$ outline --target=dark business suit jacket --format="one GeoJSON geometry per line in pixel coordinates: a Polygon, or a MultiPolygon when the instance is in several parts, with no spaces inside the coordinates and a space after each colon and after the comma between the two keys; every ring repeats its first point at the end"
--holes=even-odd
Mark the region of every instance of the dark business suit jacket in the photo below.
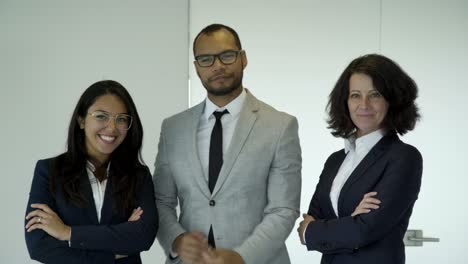
{"type": "Polygon", "coordinates": [[[114,204],[112,194],[112,162],[110,170],[110,176],[106,187],[100,222],[98,221],[91,187],[85,167],[81,174],[81,190],[88,203],[81,208],[66,202],[61,191],[55,191],[55,197],[50,190],[50,168],[56,157],[52,159],[42,160],[37,162],[32,183],[26,214],[34,209],[29,206],[33,203],[43,203],[48,205],[53,211],[57,213],[64,223],[72,227],[71,241],[59,241],[40,229],[25,233],[27,247],[31,258],[44,263],[70,264],[87,263],[141,263],[139,252],[149,249],[155,239],[158,226],[158,215],[155,203],[154,190],[150,172],[146,166],[136,173],[135,177],[138,177],[137,194],[137,205],[143,209],[143,213],[139,221],[127,222],[129,215],[122,215],[113,210],[114,204]],[[116,254],[129,256],[120,260],[114,260],[116,254]]]}
{"type": "Polygon", "coordinates": [[[346,264],[358,263],[363,264],[367,263],[392,264],[405,263],[405,255],[403,237],[407,229],[414,204],[417,199],[420,188],[422,172],[422,157],[417,149],[400,141],[397,135],[390,132],[379,141],[370,151],[352,173],[344,185],[340,193],[338,202],[339,218],[335,214],[330,199],[330,192],[333,181],[346,155],[344,150],[333,153],[326,162],[311,202],[308,213],[318,220],[309,224],[306,230],[305,237],[308,250],[316,250],[323,253],[321,263],[346,264]],[[354,217],[350,216],[358,205],[365,194],[372,191],[378,192],[376,198],[381,200],[380,208],[354,217]]]}

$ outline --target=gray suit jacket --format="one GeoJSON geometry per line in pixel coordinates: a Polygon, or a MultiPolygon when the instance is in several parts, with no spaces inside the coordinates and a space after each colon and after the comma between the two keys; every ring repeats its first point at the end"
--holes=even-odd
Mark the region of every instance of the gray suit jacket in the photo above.
{"type": "MultiPolygon", "coordinates": [[[[286,264],[290,262],[285,243],[299,215],[301,186],[301,152],[298,135],[298,124],[296,118],[285,113],[280,112],[260,101],[248,91],[230,146],[224,156],[224,162],[215,187],[211,195],[198,155],[196,135],[199,120],[204,108],[204,102],[163,121],[162,125],[154,178],[156,200],[160,216],[159,231],[157,237],[164,250],[168,254],[176,237],[187,231],[198,230],[207,235],[212,224],[217,247],[232,249],[239,253],[247,264],[286,264]],[[180,215],[178,220],[176,208],[180,201],[180,215]]],[[[172,260],[168,259],[165,263],[180,263],[180,259],[172,260]]]]}

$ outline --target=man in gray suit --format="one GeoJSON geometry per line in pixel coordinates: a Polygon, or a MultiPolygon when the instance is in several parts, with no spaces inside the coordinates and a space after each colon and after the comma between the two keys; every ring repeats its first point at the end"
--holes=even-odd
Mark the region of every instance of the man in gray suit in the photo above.
{"type": "Polygon", "coordinates": [[[295,117],[278,111],[255,98],[242,84],[243,71],[247,64],[247,58],[236,32],[231,28],[223,25],[213,24],[203,29],[194,40],[195,66],[199,77],[207,91],[207,98],[200,104],[164,120],[162,125],[154,179],[156,200],[160,216],[160,228],[157,238],[168,256],[166,263],[208,263],[285,264],[290,263],[285,241],[290,233],[299,214],[301,185],[301,153],[298,135],[298,124],[295,117]],[[175,210],[180,201],[180,216],[175,210]]]}

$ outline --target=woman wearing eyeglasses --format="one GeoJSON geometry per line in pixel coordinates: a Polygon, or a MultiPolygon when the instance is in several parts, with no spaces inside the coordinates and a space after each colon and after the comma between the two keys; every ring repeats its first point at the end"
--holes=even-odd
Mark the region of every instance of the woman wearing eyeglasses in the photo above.
{"type": "Polygon", "coordinates": [[[139,252],[149,249],[154,241],[158,227],[158,215],[155,203],[153,185],[149,169],[143,164],[140,153],[143,135],[142,125],[132,98],[122,85],[114,81],[100,81],[90,86],[82,95],[77,104],[71,119],[68,132],[67,151],[56,157],[38,161],[35,170],[26,212],[25,229],[26,244],[31,258],[46,263],[141,263],[139,252]]]}

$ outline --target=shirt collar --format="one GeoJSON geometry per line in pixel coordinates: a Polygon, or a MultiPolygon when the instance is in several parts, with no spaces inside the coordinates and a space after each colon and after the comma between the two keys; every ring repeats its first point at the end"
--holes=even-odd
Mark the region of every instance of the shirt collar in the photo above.
{"type": "Polygon", "coordinates": [[[224,107],[220,108],[215,104],[207,97],[205,100],[205,106],[203,114],[204,119],[209,120],[210,118],[214,118],[212,114],[216,111],[224,111],[226,108],[232,117],[234,117],[240,114],[241,110],[246,98],[246,93],[245,89],[242,89],[242,92],[237,97],[224,107]]]}
{"type": "MultiPolygon", "coordinates": [[[[91,178],[95,178],[94,173],[96,169],[95,165],[89,160],[87,160],[86,167],[86,168],[93,173],[89,174],[88,172],[88,176],[91,180],[91,178]]],[[[108,178],[109,176],[109,171],[111,162],[109,160],[108,165],[106,170],[106,174],[108,178]]]]}
{"type": "Polygon", "coordinates": [[[345,154],[352,150],[355,151],[358,149],[366,150],[367,152],[385,135],[385,131],[384,129],[380,129],[366,135],[356,139],[356,135],[354,134],[348,138],[344,139],[345,150],[345,154]]]}

